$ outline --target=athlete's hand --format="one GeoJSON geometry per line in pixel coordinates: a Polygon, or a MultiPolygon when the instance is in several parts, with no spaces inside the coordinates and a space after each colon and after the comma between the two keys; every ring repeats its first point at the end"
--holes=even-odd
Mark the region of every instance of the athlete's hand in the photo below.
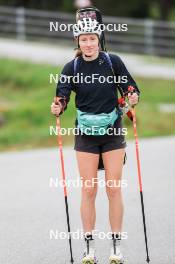
{"type": "Polygon", "coordinates": [[[51,105],[51,113],[57,116],[59,116],[59,115],[61,111],[61,105],[60,104],[56,104],[54,101],[51,105]]]}
{"type": "Polygon", "coordinates": [[[138,94],[136,93],[131,93],[133,94],[129,93],[128,92],[128,97],[129,103],[132,107],[138,104],[139,98],[138,94]]]}

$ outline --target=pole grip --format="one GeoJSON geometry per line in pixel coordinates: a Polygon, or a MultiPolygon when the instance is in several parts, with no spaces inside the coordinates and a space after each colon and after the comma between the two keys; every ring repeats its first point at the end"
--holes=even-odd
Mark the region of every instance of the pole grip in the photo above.
{"type": "MultiPolygon", "coordinates": [[[[54,98],[54,103],[60,107],[60,108],[62,112],[62,104],[60,102],[60,98],[56,96],[54,98]]],[[[58,115],[54,115],[58,118],[60,116],[58,115]]],[[[61,112],[60,111],[60,113],[61,113],[61,112]]]]}
{"type": "MultiPolygon", "coordinates": [[[[131,95],[135,92],[135,88],[134,87],[130,85],[129,87],[128,85],[128,93],[132,94],[131,95]]],[[[135,105],[131,105],[131,108],[134,109],[135,105]]]]}

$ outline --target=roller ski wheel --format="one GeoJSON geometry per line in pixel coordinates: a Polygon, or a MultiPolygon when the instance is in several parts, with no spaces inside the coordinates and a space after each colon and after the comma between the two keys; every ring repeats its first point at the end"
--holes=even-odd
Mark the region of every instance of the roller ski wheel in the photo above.
{"type": "Polygon", "coordinates": [[[83,259],[82,264],[95,264],[97,263],[93,261],[95,260],[90,259],[92,260],[84,260],[83,259]]]}
{"type": "Polygon", "coordinates": [[[97,264],[98,261],[97,260],[95,256],[89,255],[84,254],[84,256],[82,260],[82,264],[97,264]]]}
{"type": "Polygon", "coordinates": [[[121,260],[111,259],[109,263],[110,264],[123,264],[124,262],[119,261],[121,260]]]}
{"type": "Polygon", "coordinates": [[[124,260],[120,260],[115,257],[110,257],[109,262],[109,264],[124,264],[124,260]]]}

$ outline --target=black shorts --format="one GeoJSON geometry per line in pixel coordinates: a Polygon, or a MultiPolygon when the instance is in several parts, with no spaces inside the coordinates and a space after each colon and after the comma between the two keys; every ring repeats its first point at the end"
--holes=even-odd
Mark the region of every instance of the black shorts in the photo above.
{"type": "Polygon", "coordinates": [[[125,148],[126,146],[125,136],[122,133],[122,122],[121,118],[120,118],[115,121],[114,126],[118,132],[117,134],[109,135],[108,134],[104,135],[97,136],[81,134],[77,135],[75,135],[75,142],[74,149],[77,151],[87,152],[91,153],[98,154],[117,149],[125,148]]]}

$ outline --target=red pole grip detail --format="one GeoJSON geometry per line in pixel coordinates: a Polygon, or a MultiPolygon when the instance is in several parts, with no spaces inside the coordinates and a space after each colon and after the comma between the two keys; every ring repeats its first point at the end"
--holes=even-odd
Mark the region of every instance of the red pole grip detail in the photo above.
{"type": "Polygon", "coordinates": [[[135,89],[134,87],[130,85],[129,87],[128,85],[128,91],[131,93],[133,93],[135,89]]]}

